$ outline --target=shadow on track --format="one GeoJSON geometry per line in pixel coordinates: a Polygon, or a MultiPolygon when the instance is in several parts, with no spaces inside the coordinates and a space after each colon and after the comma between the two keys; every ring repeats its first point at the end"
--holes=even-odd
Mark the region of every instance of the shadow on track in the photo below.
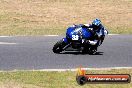
{"type": "MultiPolygon", "coordinates": [[[[67,54],[80,55],[88,55],[90,54],[80,52],[78,51],[70,52],[69,50],[68,52],[66,51],[59,54],[67,54]]],[[[103,55],[104,52],[95,52],[97,53],[93,55],[103,55]]]]}

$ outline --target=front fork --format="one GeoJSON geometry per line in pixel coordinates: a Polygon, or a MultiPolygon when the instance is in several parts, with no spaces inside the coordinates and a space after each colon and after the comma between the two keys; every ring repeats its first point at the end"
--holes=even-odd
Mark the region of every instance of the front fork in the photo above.
{"type": "Polygon", "coordinates": [[[63,51],[64,50],[70,46],[72,44],[70,43],[69,43],[67,38],[64,38],[62,39],[63,41],[66,45],[67,46],[63,47],[63,51]]]}

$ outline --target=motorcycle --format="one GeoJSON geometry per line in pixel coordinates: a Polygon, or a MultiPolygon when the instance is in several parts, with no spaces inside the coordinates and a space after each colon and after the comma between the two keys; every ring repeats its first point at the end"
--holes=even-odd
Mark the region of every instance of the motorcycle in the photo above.
{"type": "Polygon", "coordinates": [[[95,54],[97,51],[97,47],[99,47],[95,45],[91,45],[89,42],[89,40],[91,40],[94,36],[94,35],[93,31],[87,28],[85,27],[87,26],[81,25],[75,25],[71,27],[68,27],[66,33],[66,37],[57,42],[53,47],[53,49],[52,49],[54,53],[61,53],[61,52],[66,50],[67,48],[71,47],[73,49],[81,51],[82,53],[95,54]]]}

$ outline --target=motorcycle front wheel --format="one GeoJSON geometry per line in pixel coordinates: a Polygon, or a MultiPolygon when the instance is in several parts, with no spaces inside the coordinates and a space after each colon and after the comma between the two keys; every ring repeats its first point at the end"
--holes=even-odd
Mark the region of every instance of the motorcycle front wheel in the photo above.
{"type": "Polygon", "coordinates": [[[62,52],[64,47],[65,47],[65,42],[64,44],[63,40],[58,41],[55,45],[54,45],[52,50],[53,50],[54,53],[58,53],[62,52]]]}

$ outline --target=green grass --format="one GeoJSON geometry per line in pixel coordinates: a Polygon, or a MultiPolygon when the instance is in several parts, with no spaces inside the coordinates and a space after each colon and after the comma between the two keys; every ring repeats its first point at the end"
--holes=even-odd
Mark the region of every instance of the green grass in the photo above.
{"type": "Polygon", "coordinates": [[[0,0],[0,35],[42,35],[51,34],[64,35],[67,27],[73,24],[88,23],[89,23],[95,18],[100,18],[110,33],[127,34],[132,34],[132,24],[131,26],[132,18],[131,19],[132,14],[131,10],[132,8],[132,4],[131,0],[93,0],[95,1],[87,0],[40,0],[34,1],[36,0],[0,0]]]}
{"type": "Polygon", "coordinates": [[[132,28],[119,27],[115,27],[115,28],[110,27],[110,29],[108,30],[111,35],[112,33],[115,34],[132,34],[132,28]]]}
{"type": "MultiPolygon", "coordinates": [[[[78,72],[73,72],[69,71],[65,72],[51,72],[35,71],[17,71],[15,72],[0,72],[0,88],[2,87],[3,88],[107,88],[105,87],[110,88],[130,88],[132,87],[132,83],[126,84],[86,84],[83,86],[78,85],[76,82],[75,77],[76,79],[76,73],[78,72]]],[[[132,75],[132,69],[124,69],[118,70],[112,69],[114,70],[100,70],[102,71],[94,70],[88,70],[87,73],[90,74],[98,74],[96,73],[101,74],[128,74],[132,75]]]]}

